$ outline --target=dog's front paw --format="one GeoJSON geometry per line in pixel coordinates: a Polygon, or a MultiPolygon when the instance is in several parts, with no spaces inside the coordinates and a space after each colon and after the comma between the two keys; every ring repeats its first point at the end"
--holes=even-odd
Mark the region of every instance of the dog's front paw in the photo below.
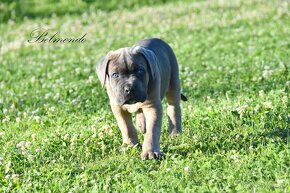
{"type": "Polygon", "coordinates": [[[139,138],[125,138],[127,139],[123,139],[123,145],[127,146],[131,146],[132,147],[138,145],[140,145],[140,143],[138,139],[139,138]]]}
{"type": "Polygon", "coordinates": [[[122,147],[129,147],[138,148],[142,148],[142,145],[139,143],[134,144],[132,143],[128,144],[124,143],[123,142],[122,147]]]}
{"type": "Polygon", "coordinates": [[[178,136],[183,132],[176,130],[172,130],[169,134],[169,136],[173,138],[178,136]]]}
{"type": "Polygon", "coordinates": [[[141,157],[143,160],[154,159],[159,160],[163,157],[162,156],[161,152],[151,151],[144,151],[146,152],[142,152],[141,157]]]}

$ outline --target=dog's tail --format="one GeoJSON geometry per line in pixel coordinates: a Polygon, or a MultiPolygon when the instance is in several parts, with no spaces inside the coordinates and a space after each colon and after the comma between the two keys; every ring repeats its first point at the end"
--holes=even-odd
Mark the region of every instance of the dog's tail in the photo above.
{"type": "Polygon", "coordinates": [[[186,96],[184,96],[181,92],[181,100],[183,101],[187,101],[188,100],[186,96]]]}

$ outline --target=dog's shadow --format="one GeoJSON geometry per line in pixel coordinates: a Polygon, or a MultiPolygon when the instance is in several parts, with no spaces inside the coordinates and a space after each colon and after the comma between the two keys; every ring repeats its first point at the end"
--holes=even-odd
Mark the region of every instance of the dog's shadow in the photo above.
{"type": "Polygon", "coordinates": [[[219,152],[228,152],[234,149],[238,150],[243,149],[247,151],[251,148],[255,149],[260,146],[264,146],[270,143],[274,143],[278,145],[288,144],[290,140],[290,128],[275,128],[275,129],[261,133],[253,133],[246,136],[242,136],[242,142],[238,143],[234,140],[234,136],[232,136],[233,140],[228,141],[224,141],[224,137],[220,139],[214,144],[212,144],[210,139],[204,140],[202,143],[201,141],[197,142],[190,142],[186,145],[178,144],[180,140],[172,139],[171,142],[167,142],[163,147],[163,153],[165,154],[165,158],[169,156],[173,156],[173,157],[182,159],[191,157],[198,152],[204,155],[213,155],[219,152]],[[172,145],[172,140],[175,141],[172,145]]]}
{"type": "Polygon", "coordinates": [[[262,136],[266,138],[280,138],[284,144],[285,143],[286,143],[290,141],[290,129],[288,128],[278,128],[273,131],[263,133],[262,136]]]}

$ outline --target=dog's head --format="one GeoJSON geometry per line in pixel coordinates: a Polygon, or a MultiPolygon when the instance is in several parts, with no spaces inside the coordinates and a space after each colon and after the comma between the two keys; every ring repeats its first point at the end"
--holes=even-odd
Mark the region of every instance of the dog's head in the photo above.
{"type": "Polygon", "coordinates": [[[110,51],[101,61],[97,63],[97,73],[98,77],[101,82],[102,86],[106,85],[107,89],[111,91],[112,94],[110,96],[111,100],[115,100],[118,105],[130,104],[134,104],[138,102],[143,102],[147,99],[147,95],[148,83],[150,79],[154,80],[156,78],[157,60],[156,56],[153,51],[139,46],[135,46],[130,48],[122,48],[115,51],[110,51]]]}

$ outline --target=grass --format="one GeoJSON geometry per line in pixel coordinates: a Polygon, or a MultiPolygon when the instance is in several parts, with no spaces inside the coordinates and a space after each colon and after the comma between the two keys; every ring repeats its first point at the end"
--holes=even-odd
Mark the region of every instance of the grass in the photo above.
{"type": "Polygon", "coordinates": [[[289,107],[289,60],[290,56],[289,5],[286,1],[237,0],[229,1],[173,2],[144,7],[94,11],[90,9],[80,13],[55,15],[48,17],[46,12],[40,17],[23,18],[2,22],[0,26],[0,166],[0,192],[286,192],[290,192],[289,107]],[[190,101],[182,103],[183,121],[183,135],[173,139],[168,137],[166,116],[164,116],[162,130],[161,147],[166,159],[160,161],[141,161],[140,156],[141,150],[121,146],[121,135],[110,109],[106,92],[102,89],[95,73],[95,63],[110,50],[128,46],[145,37],[159,37],[166,40],[173,48],[178,58],[183,91],[190,101]],[[82,44],[31,44],[27,42],[30,32],[41,25],[52,33],[60,30],[61,37],[80,37],[83,33],[88,33],[86,42],[82,44]]]}
{"type": "MultiPolygon", "coordinates": [[[[137,9],[144,6],[156,5],[174,1],[175,0],[125,0],[121,1],[115,0],[97,0],[99,1],[91,0],[43,0],[40,2],[36,0],[28,0],[24,1],[18,0],[2,0],[0,3],[0,20],[5,22],[9,20],[21,21],[25,18],[43,18],[48,17],[53,15],[60,16],[70,14],[80,14],[87,11],[88,9],[91,11],[99,11],[97,10],[111,11],[119,9],[137,9]]],[[[200,0],[194,0],[197,1],[202,1],[200,0]]]]}

